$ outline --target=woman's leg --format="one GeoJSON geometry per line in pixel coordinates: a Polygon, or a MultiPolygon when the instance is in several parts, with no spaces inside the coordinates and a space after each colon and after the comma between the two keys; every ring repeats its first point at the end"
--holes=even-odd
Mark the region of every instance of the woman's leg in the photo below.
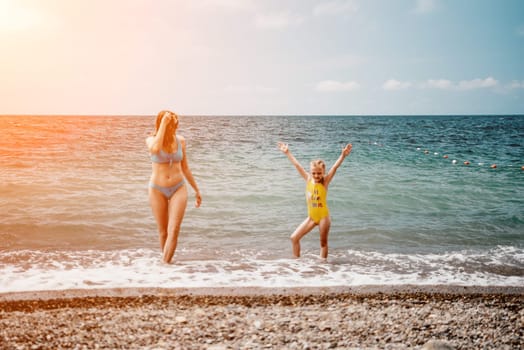
{"type": "Polygon", "coordinates": [[[168,219],[168,201],[162,193],[150,187],[149,188],[149,198],[152,211],[157,223],[161,251],[163,251],[167,237],[168,219]]]}
{"type": "Polygon", "coordinates": [[[174,193],[169,202],[168,210],[169,216],[167,231],[167,238],[163,253],[163,259],[165,263],[170,263],[177,247],[177,243],[181,224],[184,216],[188,198],[187,187],[184,185],[174,193]]]}
{"type": "Polygon", "coordinates": [[[321,219],[320,224],[319,222],[320,238],[320,257],[324,259],[326,259],[328,255],[328,236],[330,228],[331,222],[331,220],[329,216],[328,217],[321,219]]]}
{"type": "Polygon", "coordinates": [[[296,258],[300,257],[300,239],[312,230],[316,225],[309,217],[305,219],[303,223],[298,226],[294,232],[290,237],[292,244],[293,254],[296,258]]]}

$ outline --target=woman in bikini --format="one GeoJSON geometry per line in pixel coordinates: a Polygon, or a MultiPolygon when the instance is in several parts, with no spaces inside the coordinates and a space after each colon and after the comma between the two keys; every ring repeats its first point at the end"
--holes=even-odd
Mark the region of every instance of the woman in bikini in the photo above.
{"type": "Polygon", "coordinates": [[[308,216],[296,229],[291,236],[293,253],[295,257],[300,257],[300,239],[318,225],[320,232],[320,257],[326,259],[328,255],[328,237],[331,221],[327,204],[327,193],[328,187],[338,168],[346,157],[351,153],[352,145],[348,144],[342,151],[340,156],[325,176],[325,163],[321,160],[315,160],[310,163],[310,174],[306,171],[291,153],[287,144],[279,142],[278,145],[280,149],[289,159],[306,182],[306,197],[308,212],[308,216]]]}
{"type": "Polygon", "coordinates": [[[175,252],[181,225],[187,204],[188,194],[185,181],[189,183],[196,193],[196,208],[201,205],[201,195],[195,180],[189,167],[186,155],[186,145],[185,138],[180,135],[176,135],[179,119],[175,113],[168,111],[161,111],[156,118],[156,124],[155,133],[147,138],[146,143],[152,160],[152,173],[149,184],[149,198],[153,214],[157,223],[161,248],[164,262],[170,263],[175,252]]]}

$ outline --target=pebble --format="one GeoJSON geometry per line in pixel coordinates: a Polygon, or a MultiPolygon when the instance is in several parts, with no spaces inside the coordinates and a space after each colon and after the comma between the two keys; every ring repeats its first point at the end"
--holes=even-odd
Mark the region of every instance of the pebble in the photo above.
{"type": "Polygon", "coordinates": [[[187,318],[184,316],[176,316],[175,318],[175,322],[178,323],[185,323],[187,322],[187,318]]]}
{"type": "Polygon", "coordinates": [[[454,350],[455,348],[449,343],[444,341],[436,340],[432,340],[423,345],[424,346],[420,349],[423,350],[454,350]]]}
{"type": "Polygon", "coordinates": [[[523,349],[524,295],[461,295],[420,293],[395,295],[378,293],[370,295],[335,294],[315,295],[205,296],[125,297],[81,298],[47,301],[0,302],[0,349],[75,349],[118,348],[133,349],[319,349],[402,349],[409,348],[427,350],[473,349],[523,349]]]}

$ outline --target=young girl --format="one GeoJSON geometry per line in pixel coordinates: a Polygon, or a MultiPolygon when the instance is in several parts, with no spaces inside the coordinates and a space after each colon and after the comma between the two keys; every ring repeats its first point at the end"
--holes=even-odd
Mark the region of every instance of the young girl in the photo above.
{"type": "Polygon", "coordinates": [[[195,191],[196,201],[195,206],[199,207],[202,199],[196,182],[189,167],[186,155],[186,139],[176,133],[178,127],[179,119],[175,113],[168,111],[161,111],[157,116],[156,120],[155,133],[145,140],[149,151],[152,163],[152,172],[149,184],[149,198],[152,210],[158,225],[160,244],[164,263],[170,263],[175,252],[181,225],[187,204],[188,194],[185,182],[186,180],[195,191]]]}
{"type": "Polygon", "coordinates": [[[293,253],[295,257],[300,257],[300,239],[312,230],[315,226],[319,225],[320,235],[320,257],[326,260],[328,253],[328,237],[331,221],[327,204],[327,193],[328,187],[338,168],[346,157],[350,154],[352,148],[352,144],[347,144],[342,151],[340,156],[329,171],[325,176],[325,163],[321,160],[315,160],[310,163],[310,173],[308,174],[305,170],[291,153],[287,144],[279,142],[278,146],[282,152],[286,155],[306,182],[306,197],[308,212],[308,216],[296,229],[291,236],[293,253]]]}

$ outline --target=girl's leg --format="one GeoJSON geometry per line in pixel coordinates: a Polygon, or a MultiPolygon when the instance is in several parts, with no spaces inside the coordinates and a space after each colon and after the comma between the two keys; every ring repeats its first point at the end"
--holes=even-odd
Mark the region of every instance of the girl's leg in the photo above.
{"type": "Polygon", "coordinates": [[[167,230],[167,238],[163,253],[163,259],[165,263],[170,263],[175,252],[181,225],[187,204],[187,199],[188,195],[186,186],[184,185],[177,190],[170,199],[168,208],[169,218],[167,230]]]}
{"type": "Polygon", "coordinates": [[[329,216],[327,217],[322,219],[319,224],[320,236],[320,257],[324,259],[326,259],[328,255],[328,236],[330,228],[331,222],[331,220],[329,216]]]}
{"type": "Polygon", "coordinates": [[[163,194],[153,188],[149,188],[149,199],[153,214],[157,223],[161,251],[163,251],[167,237],[168,219],[168,201],[163,194]]]}
{"type": "Polygon", "coordinates": [[[300,239],[312,230],[316,225],[308,216],[303,222],[303,223],[298,226],[294,232],[290,237],[292,244],[293,254],[296,258],[300,257],[300,239]]]}

